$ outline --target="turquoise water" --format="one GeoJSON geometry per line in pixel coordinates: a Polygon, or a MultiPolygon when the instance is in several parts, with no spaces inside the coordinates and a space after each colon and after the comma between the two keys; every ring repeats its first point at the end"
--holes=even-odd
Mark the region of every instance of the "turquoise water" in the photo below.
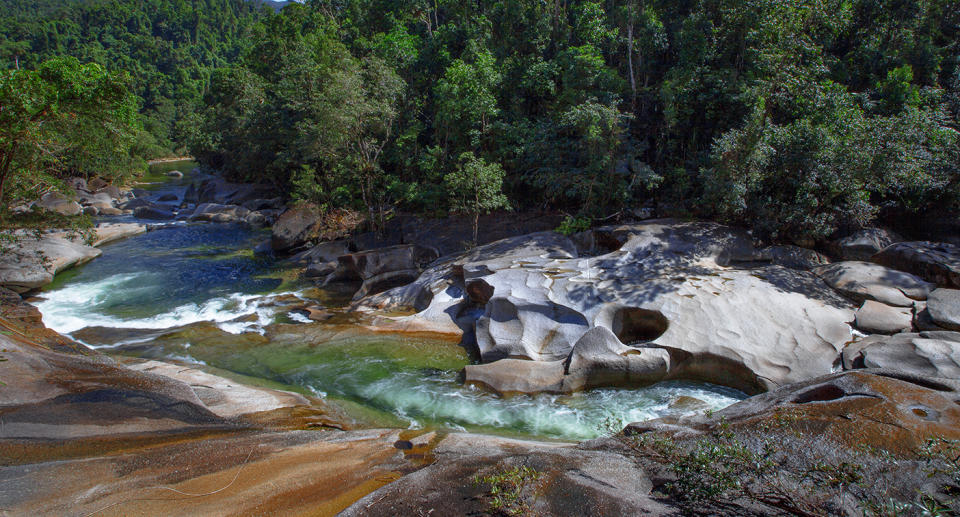
{"type": "MultiPolygon", "coordinates": [[[[722,408],[743,397],[742,393],[722,387],[693,383],[664,383],[640,389],[601,389],[568,396],[548,395],[503,397],[458,383],[458,373],[469,361],[467,351],[453,343],[350,332],[350,328],[307,321],[296,309],[307,304],[335,304],[337,297],[291,280],[291,273],[248,251],[269,235],[238,224],[174,223],[102,248],[103,256],[64,276],[44,292],[37,305],[49,327],[115,353],[203,364],[276,382],[339,403],[368,422],[413,428],[438,427],[568,439],[592,438],[630,421],[722,408]]],[[[156,190],[183,188],[184,181],[155,185],[156,190]]]]}

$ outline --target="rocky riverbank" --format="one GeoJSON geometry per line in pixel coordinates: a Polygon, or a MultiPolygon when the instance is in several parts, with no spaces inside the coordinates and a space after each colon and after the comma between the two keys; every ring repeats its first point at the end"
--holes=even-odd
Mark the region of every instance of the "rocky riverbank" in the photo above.
{"type": "MultiPolygon", "coordinates": [[[[42,327],[39,313],[7,289],[0,300],[0,444],[11,453],[0,467],[0,509],[13,513],[118,514],[168,512],[172,505],[200,514],[305,513],[360,515],[436,514],[453,515],[530,511],[543,515],[704,514],[859,514],[892,505],[908,514],[923,504],[956,507],[957,469],[950,456],[960,435],[960,250],[948,243],[908,242],[888,232],[868,229],[839,239],[817,251],[789,246],[758,247],[747,232],[709,222],[653,220],[597,228],[571,236],[556,234],[554,216],[489,217],[481,246],[465,247],[466,221],[396,217],[380,232],[331,238],[329,225],[310,206],[284,207],[269,189],[205,178],[171,194],[132,193],[122,207],[143,218],[273,225],[271,238],[256,250],[300,269],[304,279],[354,293],[345,310],[293,300],[288,310],[337,328],[353,326],[366,332],[432,336],[460,342],[477,360],[463,371],[464,382],[503,394],[568,393],[599,387],[639,387],[666,380],[697,380],[733,387],[755,396],[721,411],[704,413],[691,398],[689,415],[635,423],[614,437],[579,443],[529,441],[442,431],[351,430],[355,423],[337,408],[299,394],[251,386],[208,372],[166,362],[109,358],[42,327]]],[[[95,257],[99,251],[66,234],[48,233],[0,260],[0,285],[23,293],[49,283],[57,272],[95,257]]],[[[145,224],[98,226],[94,245],[148,230],[145,224]]],[[[297,334],[297,325],[266,328],[267,336],[297,334]]],[[[262,335],[248,332],[233,338],[252,343],[262,335]]]]}

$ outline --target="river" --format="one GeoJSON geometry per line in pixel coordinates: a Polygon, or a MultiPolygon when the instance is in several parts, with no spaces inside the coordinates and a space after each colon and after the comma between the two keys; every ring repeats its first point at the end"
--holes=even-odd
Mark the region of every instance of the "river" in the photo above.
{"type": "MultiPolygon", "coordinates": [[[[154,358],[243,376],[247,379],[325,399],[364,425],[418,428],[445,428],[545,438],[582,439],[595,437],[627,422],[722,408],[746,396],[736,390],[698,383],[667,382],[640,389],[598,389],[572,395],[500,396],[458,382],[458,372],[471,361],[466,351],[456,343],[370,334],[351,327],[347,316],[322,323],[309,321],[300,309],[307,305],[321,305],[334,311],[350,297],[297,280],[295,271],[272,260],[255,256],[251,250],[270,235],[240,224],[174,222],[102,248],[102,257],[58,276],[36,302],[47,326],[109,354],[154,358]]],[[[192,179],[190,162],[153,165],[143,188],[151,195],[180,192],[192,179]],[[188,173],[182,180],[169,180],[163,173],[174,168],[188,173]]],[[[133,216],[105,217],[105,221],[134,221],[133,216]]]]}

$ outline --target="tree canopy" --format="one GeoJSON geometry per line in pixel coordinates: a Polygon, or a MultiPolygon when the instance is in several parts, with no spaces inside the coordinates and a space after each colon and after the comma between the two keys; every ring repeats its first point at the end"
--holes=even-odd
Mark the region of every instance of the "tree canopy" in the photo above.
{"type": "Polygon", "coordinates": [[[66,54],[130,73],[150,141],[135,145],[140,154],[186,145],[201,162],[237,179],[275,183],[298,197],[332,207],[364,208],[375,221],[392,209],[438,211],[453,208],[445,177],[461,169],[464,152],[503,171],[502,190],[516,209],[557,209],[581,217],[605,217],[635,208],[656,206],[662,214],[710,217],[752,226],[762,238],[802,241],[826,237],[840,227],[934,212],[955,213],[960,207],[960,17],[955,0],[603,0],[496,0],[472,2],[409,0],[313,0],[285,5],[279,12],[240,0],[52,1],[0,0],[9,9],[0,19],[0,59],[8,67],[36,68],[46,58],[66,54]]]}

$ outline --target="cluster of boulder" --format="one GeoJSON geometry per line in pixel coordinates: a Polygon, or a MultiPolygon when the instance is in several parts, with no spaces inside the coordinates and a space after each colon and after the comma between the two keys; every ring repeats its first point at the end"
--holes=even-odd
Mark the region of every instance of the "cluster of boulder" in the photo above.
{"type": "Polygon", "coordinates": [[[216,222],[220,223],[241,222],[260,227],[272,225],[279,214],[283,205],[281,198],[275,197],[273,187],[266,185],[236,184],[216,177],[209,177],[197,183],[191,183],[182,191],[151,196],[149,193],[141,192],[141,196],[125,205],[125,209],[133,210],[133,215],[139,219],[160,220],[178,220],[216,222]]]}
{"type": "Polygon", "coordinates": [[[757,248],[747,232],[714,223],[653,220],[634,224],[598,228],[569,237],[548,231],[510,237],[465,251],[450,250],[407,234],[402,244],[363,250],[355,239],[323,242],[293,256],[306,267],[305,274],[323,284],[347,280],[356,282],[353,310],[368,313],[390,328],[458,335],[473,349],[480,363],[465,368],[464,380],[504,393],[571,392],[601,386],[639,386],[670,379],[699,380],[757,393],[850,368],[895,367],[918,374],[957,378],[960,369],[960,302],[957,278],[960,249],[947,243],[899,242],[887,232],[868,230],[834,243],[838,263],[815,251],[789,246],[757,248]]]}
{"type": "Polygon", "coordinates": [[[69,194],[53,191],[45,194],[37,201],[15,208],[13,212],[25,212],[34,209],[40,209],[68,216],[74,216],[83,213],[89,215],[120,215],[124,213],[121,206],[135,197],[130,190],[124,190],[99,178],[95,178],[89,181],[81,177],[72,177],[66,182],[73,192],[69,194]]]}

